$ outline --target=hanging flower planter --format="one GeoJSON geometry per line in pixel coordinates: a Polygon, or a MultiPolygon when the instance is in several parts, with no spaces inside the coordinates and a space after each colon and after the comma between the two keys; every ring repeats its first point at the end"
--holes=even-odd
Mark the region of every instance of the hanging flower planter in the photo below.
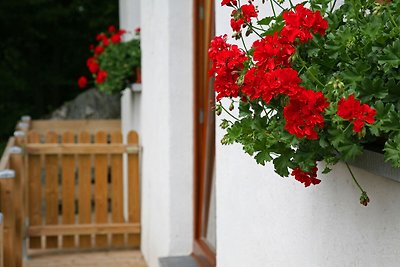
{"type": "MultiPolygon", "coordinates": [[[[117,30],[114,26],[110,26],[107,32],[99,33],[96,37],[97,45],[91,47],[93,54],[94,55],[87,60],[87,67],[93,78],[94,85],[102,92],[109,93],[119,93],[132,85],[132,83],[141,83],[141,76],[140,65],[141,63],[140,32],[139,28],[135,30],[135,34],[131,40],[122,43],[122,37],[131,33],[124,30],[117,30]]],[[[83,88],[87,86],[87,79],[83,75],[78,81],[79,88],[83,88]]]]}
{"type": "Polygon", "coordinates": [[[389,4],[379,3],[373,0],[359,0],[345,1],[341,7],[334,6],[338,1],[312,0],[296,5],[289,1],[266,1],[274,16],[263,18],[258,18],[258,7],[251,1],[242,5],[237,0],[222,0],[221,5],[232,9],[230,24],[234,33],[232,37],[243,43],[242,47],[229,43],[227,35],[214,37],[210,45],[209,56],[213,64],[210,73],[215,75],[215,90],[217,94],[216,114],[227,113],[220,126],[226,131],[221,144],[241,143],[246,153],[254,157],[258,164],[273,163],[276,173],[283,177],[291,175],[307,187],[322,182],[317,176],[317,162],[324,161],[327,166],[321,173],[328,173],[338,161],[345,161],[351,175],[361,192],[360,203],[367,206],[369,200],[366,191],[360,186],[347,163],[363,155],[364,145],[384,137],[384,159],[396,168],[400,167],[400,61],[400,19],[398,15],[400,1],[389,4]],[[229,108],[222,104],[221,99],[230,99],[229,108]],[[257,39],[252,44],[245,40],[251,35],[257,39]]]}

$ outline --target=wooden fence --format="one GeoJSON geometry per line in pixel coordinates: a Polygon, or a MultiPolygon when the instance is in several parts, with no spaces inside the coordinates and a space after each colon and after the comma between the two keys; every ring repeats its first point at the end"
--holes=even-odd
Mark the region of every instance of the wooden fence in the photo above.
{"type": "Polygon", "coordinates": [[[3,215],[3,236],[2,243],[3,249],[1,253],[2,257],[0,261],[5,267],[20,267],[23,263],[23,245],[25,220],[24,219],[25,209],[24,204],[25,198],[24,181],[25,177],[24,160],[21,147],[24,145],[24,137],[28,129],[26,126],[28,122],[25,118],[17,125],[15,135],[10,138],[5,149],[0,162],[0,211],[3,215]]]}
{"type": "Polygon", "coordinates": [[[124,143],[119,121],[47,121],[33,121],[19,124],[24,132],[16,133],[17,137],[11,138],[3,156],[10,158],[3,168],[14,174],[15,179],[0,179],[0,210],[4,215],[4,257],[9,262],[4,266],[21,266],[21,261],[25,239],[29,249],[56,249],[75,248],[138,247],[140,243],[140,208],[139,149],[137,132],[129,132],[124,143]],[[127,178],[124,183],[123,175],[124,162],[127,162],[127,178]],[[20,149],[14,148],[15,143],[19,145],[20,149]]]}

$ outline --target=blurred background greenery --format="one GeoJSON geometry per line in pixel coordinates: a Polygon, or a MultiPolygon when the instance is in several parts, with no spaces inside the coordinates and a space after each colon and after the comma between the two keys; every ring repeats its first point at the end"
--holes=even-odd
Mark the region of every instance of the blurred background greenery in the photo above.
{"type": "Polygon", "coordinates": [[[49,113],[63,103],[75,97],[79,92],[76,82],[81,74],[87,74],[86,65],[86,60],[90,55],[89,45],[94,42],[95,35],[99,32],[106,30],[109,25],[118,25],[118,0],[1,0],[0,5],[0,33],[2,34],[0,46],[0,152],[9,136],[13,133],[16,122],[23,115],[29,115],[35,119],[39,118],[49,113]]]}

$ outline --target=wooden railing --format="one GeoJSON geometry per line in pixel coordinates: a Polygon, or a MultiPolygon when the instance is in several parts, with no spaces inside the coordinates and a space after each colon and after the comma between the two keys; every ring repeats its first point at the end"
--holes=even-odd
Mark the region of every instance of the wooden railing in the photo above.
{"type": "Polygon", "coordinates": [[[17,131],[10,139],[0,162],[0,211],[4,216],[4,236],[3,240],[4,266],[22,266],[22,261],[28,249],[100,248],[111,247],[138,247],[140,243],[140,195],[139,172],[139,152],[138,135],[134,132],[130,132],[127,137],[127,142],[123,142],[119,121],[46,121],[31,121],[26,116],[17,126],[17,131]],[[127,179],[123,181],[124,155],[126,155],[128,164],[127,179]],[[126,197],[124,202],[124,192],[128,192],[126,197]]]}
{"type": "Polygon", "coordinates": [[[2,157],[0,161],[0,210],[3,214],[4,218],[3,222],[2,259],[4,266],[19,267],[23,265],[23,235],[25,219],[25,211],[24,198],[25,194],[24,183],[25,175],[24,164],[24,160],[21,147],[24,145],[24,138],[29,127],[30,117],[23,117],[17,125],[14,136],[10,138],[5,149],[2,157]]]}
{"type": "Polygon", "coordinates": [[[3,246],[4,238],[4,231],[3,220],[3,216],[1,212],[0,214],[0,267],[3,267],[4,265],[3,246]]]}

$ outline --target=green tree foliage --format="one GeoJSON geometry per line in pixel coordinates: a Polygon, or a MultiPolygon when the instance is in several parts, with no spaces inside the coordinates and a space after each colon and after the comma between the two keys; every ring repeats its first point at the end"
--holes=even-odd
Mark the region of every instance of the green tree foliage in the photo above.
{"type": "Polygon", "coordinates": [[[35,118],[39,118],[67,100],[71,99],[79,93],[76,83],[77,78],[84,72],[86,67],[82,62],[91,55],[88,46],[92,41],[94,33],[99,32],[111,24],[118,25],[118,1],[97,0],[4,0],[0,2],[0,31],[2,35],[0,47],[0,140],[5,141],[12,132],[16,122],[21,115],[28,114],[35,118]]]}

